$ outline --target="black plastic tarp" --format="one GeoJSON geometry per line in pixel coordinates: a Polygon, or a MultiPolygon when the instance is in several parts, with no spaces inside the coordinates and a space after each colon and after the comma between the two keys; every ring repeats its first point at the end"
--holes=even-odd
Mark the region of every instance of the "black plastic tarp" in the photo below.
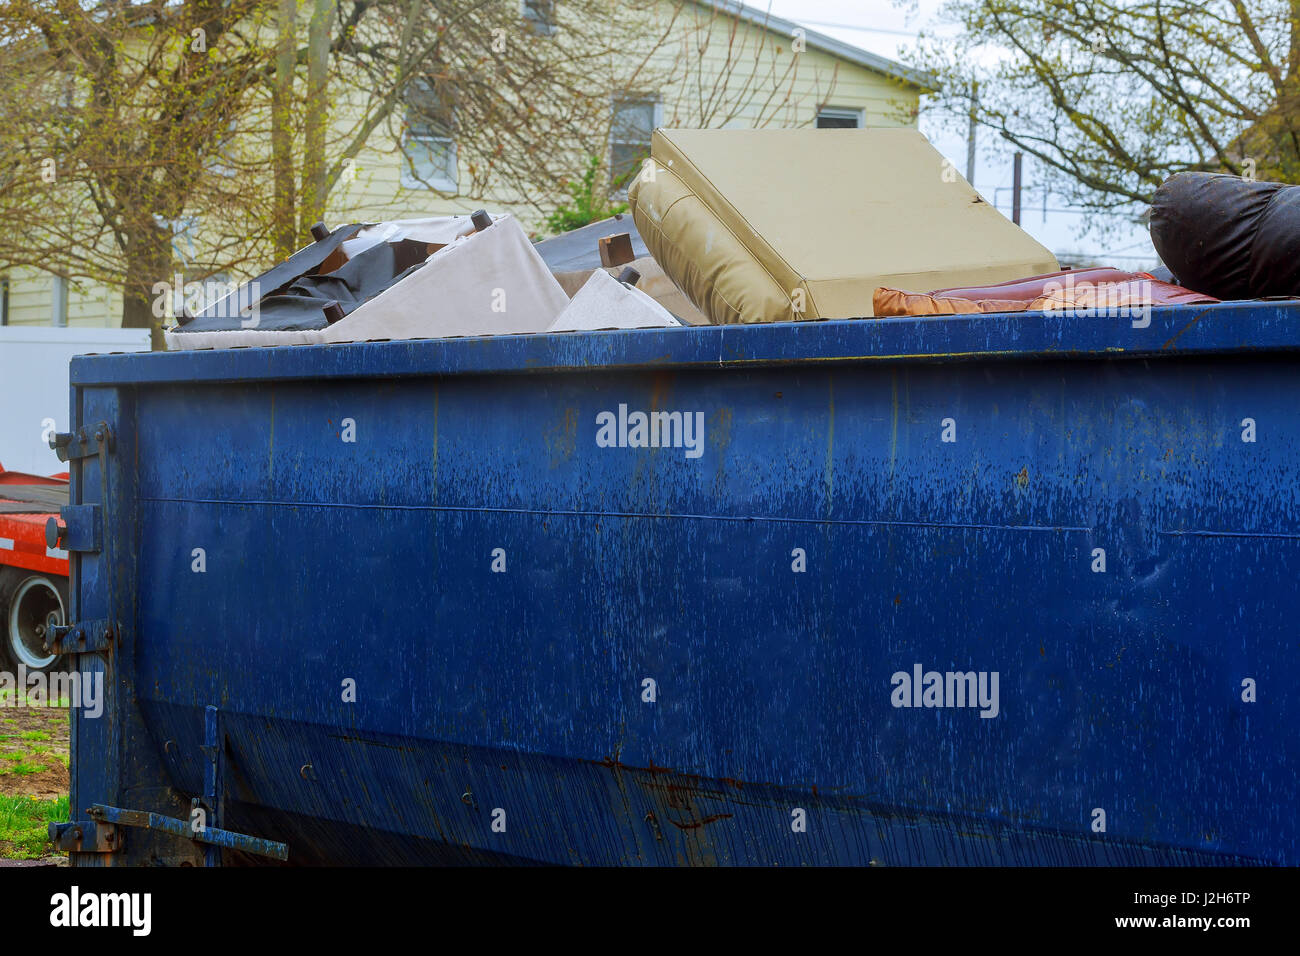
{"type": "Polygon", "coordinates": [[[299,331],[325,328],[330,322],[325,307],[336,304],[333,315],[335,321],[380,293],[423,264],[429,255],[429,245],[418,241],[381,242],[353,256],[326,274],[317,274],[343,242],[364,228],[356,224],[342,227],[294,254],[289,259],[242,287],[234,296],[210,307],[176,329],[181,332],[218,331],[246,328],[273,331],[299,331]],[[256,321],[253,325],[247,307],[256,303],[256,321]]]}
{"type": "Polygon", "coordinates": [[[1300,186],[1248,181],[1233,175],[1190,172],[1173,175],[1159,187],[1153,199],[1150,229],[1155,249],[1182,286],[1223,300],[1300,295],[1300,186]]]}

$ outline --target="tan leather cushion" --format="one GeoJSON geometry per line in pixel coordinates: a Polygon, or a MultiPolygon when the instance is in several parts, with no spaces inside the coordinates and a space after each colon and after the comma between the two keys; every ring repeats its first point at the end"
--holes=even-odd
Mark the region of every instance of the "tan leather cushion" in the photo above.
{"type": "Polygon", "coordinates": [[[636,183],[628,193],[636,227],[655,259],[694,305],[714,324],[786,321],[798,318],[792,307],[791,292],[797,279],[787,267],[775,278],[712,208],[664,166],[657,168],[654,184],[636,183]]]}
{"type": "Polygon", "coordinates": [[[984,284],[1059,268],[1051,253],[982,200],[916,129],[655,130],[649,163],[628,192],[633,218],[648,248],[671,278],[713,323],[784,321],[801,318],[846,318],[873,315],[872,293],[880,286],[933,288],[945,285],[984,284]]]}

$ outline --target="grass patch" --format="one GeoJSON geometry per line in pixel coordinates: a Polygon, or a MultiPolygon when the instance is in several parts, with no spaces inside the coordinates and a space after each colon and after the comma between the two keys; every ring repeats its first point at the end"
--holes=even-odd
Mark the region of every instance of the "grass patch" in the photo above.
{"type": "Polygon", "coordinates": [[[46,769],[45,764],[39,764],[26,762],[24,758],[20,757],[21,762],[15,763],[12,766],[0,768],[0,777],[11,774],[18,775],[27,775],[39,773],[46,769]]]}
{"type": "Polygon", "coordinates": [[[63,822],[69,819],[69,801],[67,795],[50,800],[0,795],[0,858],[19,859],[36,859],[51,855],[54,851],[48,840],[48,823],[53,822],[63,822]]]}
{"type": "Polygon", "coordinates": [[[0,712],[15,725],[0,727],[0,795],[11,798],[19,797],[37,800],[49,800],[67,792],[69,784],[69,720],[67,711],[46,707],[24,707],[0,712]]]}

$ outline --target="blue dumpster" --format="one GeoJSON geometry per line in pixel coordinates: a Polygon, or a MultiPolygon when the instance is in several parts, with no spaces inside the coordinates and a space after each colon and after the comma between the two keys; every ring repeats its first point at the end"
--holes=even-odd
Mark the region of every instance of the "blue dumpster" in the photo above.
{"type": "Polygon", "coordinates": [[[102,716],[73,715],[72,821],[51,828],[76,865],[218,863],[359,864],[1299,864],[1300,673],[1300,303],[1256,302],[1152,310],[1149,320],[1043,313],[499,337],[76,358],[71,365],[73,433],[61,439],[73,473],[61,540],[73,556],[73,623],[55,641],[107,690],[102,716]]]}

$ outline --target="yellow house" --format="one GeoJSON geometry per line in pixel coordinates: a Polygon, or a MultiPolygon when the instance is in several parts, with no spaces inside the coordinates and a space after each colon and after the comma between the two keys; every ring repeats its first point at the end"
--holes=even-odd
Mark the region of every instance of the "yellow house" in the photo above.
{"type": "MultiPolygon", "coordinates": [[[[610,91],[604,176],[621,181],[648,153],[651,133],[655,127],[725,127],[798,126],[836,127],[915,126],[920,97],[933,85],[928,75],[733,0],[655,0],[654,12],[665,29],[651,46],[630,37],[624,56],[634,69],[611,68],[610,76],[635,76],[610,91]]],[[[440,124],[416,92],[404,114],[369,138],[329,196],[328,217],[331,224],[466,213],[481,207],[514,213],[527,228],[541,229],[545,217],[520,194],[497,186],[483,193],[473,189],[449,123],[440,124]]],[[[114,327],[121,323],[121,292],[107,285],[84,284],[30,268],[6,270],[0,262],[0,324],[114,327]]],[[[535,32],[563,29],[563,0],[519,0],[521,20],[535,32]]],[[[182,269],[188,245],[202,235],[202,223],[196,223],[173,244],[182,269]]],[[[349,102],[343,97],[335,103],[335,112],[346,114],[349,102]]]]}

